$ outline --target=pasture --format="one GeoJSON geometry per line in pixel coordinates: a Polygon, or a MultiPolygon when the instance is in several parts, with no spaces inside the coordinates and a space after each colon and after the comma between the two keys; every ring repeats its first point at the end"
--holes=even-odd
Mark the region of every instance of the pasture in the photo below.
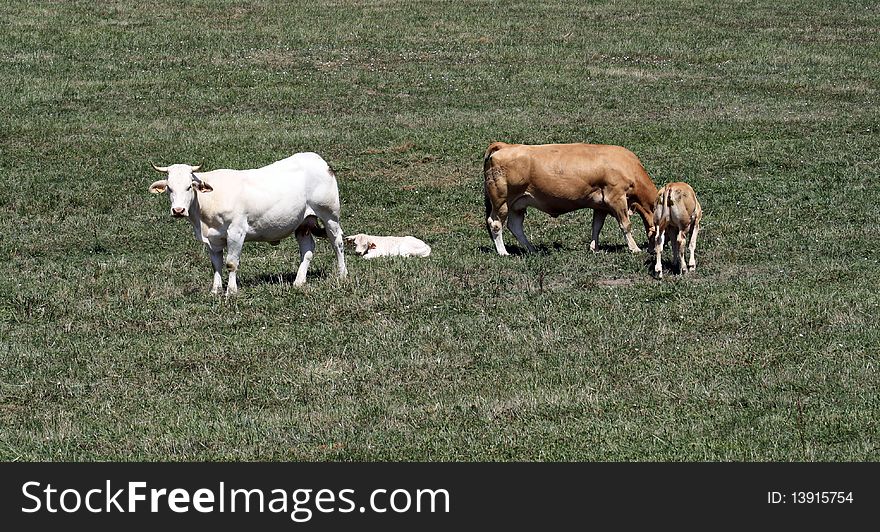
{"type": "MultiPolygon", "coordinates": [[[[0,223],[0,461],[256,460],[321,461],[873,461],[880,459],[880,295],[880,241],[876,209],[880,202],[880,14],[872,1],[772,1],[454,2],[354,1],[319,2],[11,1],[0,4],[0,223]],[[704,210],[695,274],[653,280],[651,254],[631,255],[615,222],[605,223],[599,253],[589,253],[590,211],[553,218],[530,209],[524,227],[539,253],[497,257],[484,227],[482,154],[496,140],[530,143],[582,141],[624,145],[638,155],[657,186],[682,179],[694,186],[704,210]],[[244,244],[237,298],[211,296],[211,262],[186,221],[168,217],[168,199],[146,191],[156,176],[149,164],[202,163],[205,169],[259,167],[299,151],[317,151],[337,170],[345,234],[415,235],[432,246],[430,258],[362,260],[347,249],[349,278],[339,283],[330,243],[319,238],[307,286],[295,289],[296,242],[244,244]]],[[[646,248],[644,229],[633,217],[635,241],[646,248]]]]}

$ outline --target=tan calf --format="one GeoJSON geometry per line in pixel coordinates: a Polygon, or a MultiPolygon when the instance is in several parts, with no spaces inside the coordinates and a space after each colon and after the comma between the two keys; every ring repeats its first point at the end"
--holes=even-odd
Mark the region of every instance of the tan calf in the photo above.
{"type": "Polygon", "coordinates": [[[654,210],[654,224],[656,228],[655,250],[656,260],[654,271],[658,279],[662,279],[662,268],[661,257],[665,239],[669,239],[672,244],[674,260],[681,273],[695,270],[696,262],[694,254],[702,215],[702,210],[700,204],[692,187],[685,182],[673,182],[664,186],[658,193],[654,210]],[[689,236],[690,241],[688,246],[690,255],[686,268],[684,246],[689,236]]]}
{"type": "Polygon", "coordinates": [[[583,208],[593,208],[591,250],[597,251],[599,233],[608,214],[612,214],[620,226],[630,251],[641,251],[631,234],[630,216],[633,212],[639,212],[651,246],[654,233],[653,210],[657,190],[638,158],[629,150],[620,146],[585,144],[561,144],[527,145],[497,142],[489,145],[484,158],[484,183],[487,228],[499,255],[508,255],[502,236],[502,229],[506,224],[520,244],[532,253],[535,249],[524,234],[523,223],[527,207],[534,207],[554,217],[583,208]]]}

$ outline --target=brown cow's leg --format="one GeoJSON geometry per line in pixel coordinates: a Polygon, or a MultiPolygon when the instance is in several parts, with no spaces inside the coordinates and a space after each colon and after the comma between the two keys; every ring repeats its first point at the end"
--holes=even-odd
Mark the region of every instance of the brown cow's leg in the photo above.
{"type": "Polygon", "coordinates": [[[648,211],[638,203],[633,203],[633,208],[639,215],[642,220],[643,224],[648,240],[648,249],[654,246],[655,242],[657,228],[655,228],[653,215],[648,213],[648,211]]]}
{"type": "Polygon", "coordinates": [[[631,228],[631,224],[629,218],[629,214],[625,199],[621,203],[623,204],[613,206],[613,214],[619,225],[623,233],[629,249],[633,252],[640,252],[642,251],[636,243],[632,235],[631,228]]]}
{"type": "Polygon", "coordinates": [[[509,255],[503,241],[502,231],[507,222],[508,212],[508,206],[506,200],[507,186],[503,171],[498,168],[490,168],[486,172],[484,193],[487,217],[486,221],[488,231],[498,254],[504,256],[509,255]]]}
{"type": "Polygon", "coordinates": [[[487,226],[495,247],[498,254],[504,256],[509,255],[503,241],[502,231],[507,221],[507,216],[508,212],[506,203],[496,210],[494,208],[487,219],[487,226]]]}
{"type": "Polygon", "coordinates": [[[525,209],[520,210],[510,209],[508,216],[508,227],[514,235],[521,246],[522,246],[529,252],[535,252],[536,250],[532,244],[528,240],[523,229],[523,224],[526,212],[525,209]]]}
{"type": "Polygon", "coordinates": [[[590,250],[594,252],[598,251],[598,239],[608,213],[598,209],[594,209],[592,223],[592,233],[591,237],[590,250]]]}

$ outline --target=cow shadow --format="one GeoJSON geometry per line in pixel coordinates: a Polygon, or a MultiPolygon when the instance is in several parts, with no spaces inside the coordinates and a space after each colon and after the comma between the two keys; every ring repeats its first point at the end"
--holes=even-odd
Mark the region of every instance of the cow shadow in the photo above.
{"type": "MultiPolygon", "coordinates": [[[[242,276],[238,278],[239,287],[267,285],[293,285],[296,278],[296,271],[281,273],[265,273],[254,275],[250,275],[246,277],[242,276]]],[[[310,267],[307,276],[306,284],[315,280],[327,278],[328,273],[326,269],[310,267]]]]}
{"type": "Polygon", "coordinates": [[[600,243],[597,247],[597,252],[616,253],[629,252],[628,246],[624,244],[602,244],[600,243]]]}
{"type": "MultiPolygon", "coordinates": [[[[676,264],[675,258],[671,256],[661,256],[661,266],[665,275],[669,274],[678,276],[688,272],[686,263],[677,267],[676,264]]],[[[643,261],[645,269],[652,277],[657,277],[654,271],[654,267],[656,263],[656,257],[652,251],[647,254],[643,261]]]]}
{"type": "MultiPolygon", "coordinates": [[[[555,242],[551,244],[541,244],[535,245],[536,250],[534,255],[547,255],[558,252],[575,249],[582,249],[589,252],[589,243],[582,246],[571,247],[559,242],[555,242]]],[[[624,244],[599,244],[597,252],[617,253],[628,252],[628,247],[624,244]]],[[[513,256],[533,254],[516,244],[505,244],[507,251],[513,256]]],[[[497,254],[494,246],[481,245],[478,249],[481,253],[488,254],[497,254]]]]}
{"type": "MultiPolygon", "coordinates": [[[[510,255],[515,256],[540,255],[547,255],[567,249],[566,246],[558,242],[551,244],[543,244],[535,245],[535,252],[531,253],[525,249],[516,244],[505,244],[506,249],[510,255]]],[[[478,249],[481,253],[494,255],[497,254],[494,246],[481,245],[478,249]]]]}

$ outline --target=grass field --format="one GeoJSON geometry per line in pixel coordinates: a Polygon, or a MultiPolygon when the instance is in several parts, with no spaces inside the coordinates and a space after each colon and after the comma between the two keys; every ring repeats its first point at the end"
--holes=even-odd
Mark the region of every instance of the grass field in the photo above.
{"type": "MultiPolygon", "coordinates": [[[[353,1],[319,2],[24,1],[0,4],[0,206],[0,460],[583,461],[875,461],[880,459],[880,240],[876,208],[880,201],[880,13],[871,1],[772,1],[454,2],[353,1]],[[694,275],[653,280],[650,256],[629,254],[615,223],[605,224],[602,252],[589,253],[589,211],[553,218],[530,210],[525,230],[541,252],[499,258],[483,228],[482,151],[495,140],[531,143],[583,141],[624,145],[637,153],[657,185],[681,179],[693,184],[705,210],[694,275]],[[331,247],[319,239],[307,287],[291,285],[299,255],[295,243],[244,245],[237,298],[212,297],[210,261],[185,222],[168,217],[168,198],[150,195],[151,164],[202,163],[206,169],[259,167],[299,151],[317,151],[338,171],[345,233],[414,234],[434,247],[429,259],[364,261],[348,250],[349,279],[338,282],[331,247]]],[[[636,241],[645,246],[645,231],[634,217],[636,241]]]]}

